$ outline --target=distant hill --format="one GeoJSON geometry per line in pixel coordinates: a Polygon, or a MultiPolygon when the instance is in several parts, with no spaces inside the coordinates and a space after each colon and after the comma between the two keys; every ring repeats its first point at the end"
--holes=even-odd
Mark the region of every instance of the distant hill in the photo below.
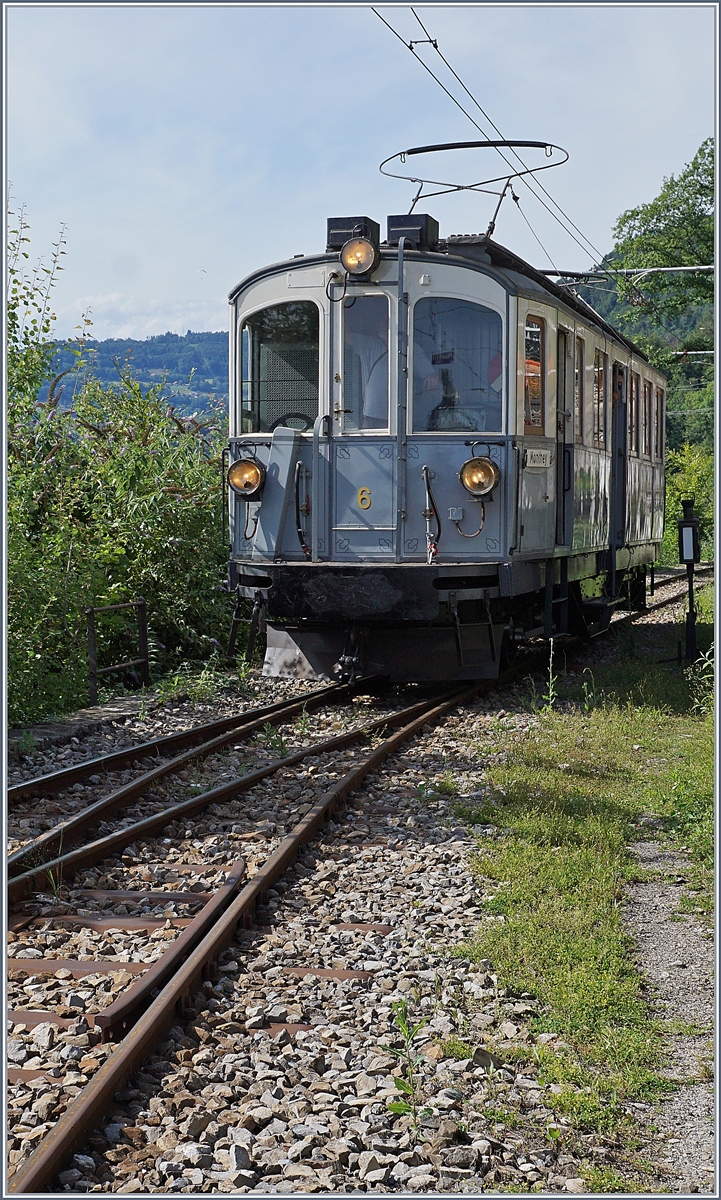
{"type": "MultiPolygon", "coordinates": [[[[89,361],[88,371],[104,385],[112,385],[118,382],[117,364],[128,365],[144,387],[156,385],[165,380],[165,392],[179,412],[206,411],[214,398],[228,404],[228,336],[226,332],[188,332],[184,336],[168,332],[141,340],[129,339],[109,339],[88,343],[85,356],[89,361]]],[[[75,365],[76,360],[69,343],[60,343],[52,366],[55,374],[75,365]]],[[[75,386],[74,376],[68,375],[62,382],[64,386],[63,404],[69,403],[75,386]]],[[[87,371],[77,372],[78,383],[82,382],[87,371]]],[[[47,384],[40,397],[44,399],[49,388],[47,384]]]]}

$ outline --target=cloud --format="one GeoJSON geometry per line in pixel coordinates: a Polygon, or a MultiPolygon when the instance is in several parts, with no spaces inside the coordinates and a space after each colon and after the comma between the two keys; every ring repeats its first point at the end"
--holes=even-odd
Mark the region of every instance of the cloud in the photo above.
{"type": "MultiPolygon", "coordinates": [[[[68,251],[57,291],[58,333],[70,332],[79,319],[83,297],[95,297],[98,328],[131,336],[183,327],[224,328],[226,293],[249,271],[286,256],[323,249],[326,217],[354,211],[377,217],[406,210],[411,185],[382,179],[376,170],[381,159],[406,146],[473,137],[473,126],[366,6],[17,6],[8,10],[8,160],[15,196],[27,203],[34,251],[48,250],[62,221],[68,224],[68,251]]],[[[544,174],[544,184],[599,250],[607,251],[618,213],[655,195],[664,175],[680,170],[714,126],[714,14],[709,5],[446,5],[421,9],[422,20],[468,86],[506,137],[550,139],[570,149],[569,166],[544,174]]],[[[592,261],[520,185],[523,210],[549,254],[570,270],[592,261]]],[[[445,232],[484,230],[494,199],[464,196],[434,199],[430,208],[445,232]]],[[[544,255],[513,204],[503,208],[497,238],[541,266],[544,255]]],[[[430,46],[415,49],[487,129],[487,122],[459,88],[430,46]]],[[[390,7],[380,10],[406,40],[424,36],[408,8],[390,7]]]]}

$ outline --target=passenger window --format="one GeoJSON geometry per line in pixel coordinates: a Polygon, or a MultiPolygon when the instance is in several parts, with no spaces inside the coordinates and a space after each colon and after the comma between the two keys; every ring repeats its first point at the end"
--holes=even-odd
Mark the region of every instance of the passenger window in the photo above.
{"type": "Polygon", "coordinates": [[[593,445],[598,448],[606,448],[606,355],[596,348],[594,360],[593,399],[593,445]]]}
{"type": "Polygon", "coordinates": [[[268,433],[280,425],[303,431],[311,429],[318,414],[319,378],[319,310],[312,301],[294,301],[268,307],[248,317],[243,326],[241,340],[241,433],[268,433]]]}
{"type": "Polygon", "coordinates": [[[584,437],[584,390],[585,368],[585,346],[583,338],[576,338],[576,347],[574,381],[574,419],[575,439],[576,443],[583,443],[584,437]]]}
{"type": "Polygon", "coordinates": [[[643,457],[650,458],[651,454],[652,420],[653,386],[649,381],[644,381],[643,392],[642,433],[642,451],[643,457]]]}
{"type": "Polygon", "coordinates": [[[639,412],[640,378],[638,374],[632,372],[630,383],[630,391],[628,411],[628,449],[630,455],[639,456],[639,412]]]}
{"type": "Polygon", "coordinates": [[[503,379],[502,324],[500,316],[486,307],[464,300],[439,297],[425,297],[416,303],[414,313],[414,341],[413,432],[502,432],[502,391],[503,379]]]}
{"type": "Polygon", "coordinates": [[[383,295],[357,297],[343,309],[343,407],[345,411],[344,430],[387,429],[389,407],[388,354],[389,321],[387,296],[383,295]]]}
{"type": "Polygon", "coordinates": [[[525,376],[524,399],[524,433],[544,435],[545,399],[544,323],[539,319],[529,317],[526,321],[525,330],[525,376]]]}
{"type": "Polygon", "coordinates": [[[665,412],[665,395],[664,390],[660,388],[656,388],[655,423],[655,438],[654,457],[659,461],[663,460],[664,450],[665,412]]]}

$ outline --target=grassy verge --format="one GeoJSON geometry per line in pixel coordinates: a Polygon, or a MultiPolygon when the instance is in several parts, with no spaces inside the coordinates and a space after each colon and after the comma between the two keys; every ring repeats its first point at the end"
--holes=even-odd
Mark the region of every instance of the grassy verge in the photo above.
{"type": "MultiPolygon", "coordinates": [[[[711,897],[713,726],[708,707],[698,703],[703,690],[694,675],[657,662],[674,649],[679,630],[669,626],[661,637],[657,627],[638,627],[618,634],[618,652],[591,671],[558,675],[540,707],[535,689],[536,721],[521,739],[496,722],[496,750],[485,776],[491,792],[480,807],[459,806],[457,813],[471,824],[492,826],[479,845],[475,866],[486,891],[485,916],[470,952],[476,959],[487,958],[513,994],[531,993],[541,1004],[532,1031],[557,1033],[558,1040],[518,1050],[518,1057],[535,1063],[541,1084],[555,1084],[554,1110],[580,1129],[608,1131],[621,1121],[629,1101],[652,1101],[671,1085],[659,1072],[663,1057],[663,1028],[649,1016],[641,979],[632,963],[621,907],[624,888],[640,872],[628,844],[649,835],[648,820],[687,847],[695,865],[693,904],[707,911],[711,897]]],[[[711,630],[701,619],[698,643],[708,646],[711,630]]]]}

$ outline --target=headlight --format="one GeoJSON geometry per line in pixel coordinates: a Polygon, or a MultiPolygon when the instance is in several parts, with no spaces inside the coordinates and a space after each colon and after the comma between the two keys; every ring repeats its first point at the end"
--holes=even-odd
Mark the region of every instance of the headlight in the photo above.
{"type": "Polygon", "coordinates": [[[460,481],[469,493],[473,496],[479,497],[487,495],[497,486],[500,480],[500,471],[494,462],[489,457],[474,457],[464,463],[459,474],[460,481]]]}
{"type": "Polygon", "coordinates": [[[235,492],[241,496],[250,497],[259,493],[263,485],[266,473],[262,464],[253,458],[237,460],[230,467],[228,473],[228,482],[235,492]]]}
{"type": "Polygon", "coordinates": [[[357,237],[346,242],[342,248],[340,256],[342,265],[349,274],[356,275],[366,274],[374,269],[380,260],[380,256],[378,251],[371,241],[365,238],[357,237]]]}

